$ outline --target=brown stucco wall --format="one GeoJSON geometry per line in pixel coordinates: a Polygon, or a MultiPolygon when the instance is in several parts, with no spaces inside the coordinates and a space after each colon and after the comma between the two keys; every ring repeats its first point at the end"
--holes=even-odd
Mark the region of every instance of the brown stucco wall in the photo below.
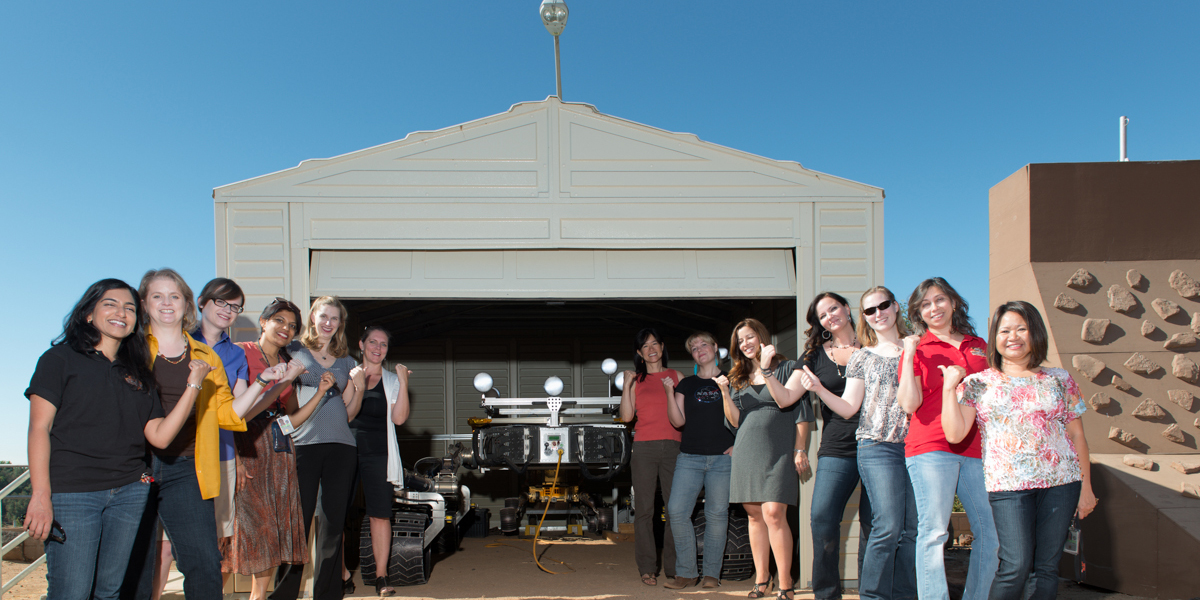
{"type": "Polygon", "coordinates": [[[1174,161],[1168,162],[1028,164],[1030,224],[1030,259],[1034,262],[1200,259],[1200,161],[1174,161]]]}

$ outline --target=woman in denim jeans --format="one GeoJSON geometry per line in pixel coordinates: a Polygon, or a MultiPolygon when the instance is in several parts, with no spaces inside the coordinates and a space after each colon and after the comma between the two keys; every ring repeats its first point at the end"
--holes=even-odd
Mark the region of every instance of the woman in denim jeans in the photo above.
{"type": "MultiPolygon", "coordinates": [[[[116,599],[118,594],[150,487],[146,479],[145,442],[162,449],[172,441],[191,412],[198,394],[191,387],[165,418],[149,363],[149,351],[140,327],[141,306],[138,292],[121,280],[105,279],[90,286],[66,318],[63,332],[40,359],[25,394],[31,402],[28,448],[32,493],[23,525],[32,537],[46,541],[48,600],[116,599]]],[[[199,384],[211,368],[200,360],[188,363],[188,383],[199,384]]]]}
{"type": "Polygon", "coordinates": [[[160,521],[170,539],[178,568],[184,576],[184,591],[189,600],[220,600],[222,594],[221,555],[218,544],[214,502],[222,484],[219,460],[219,428],[243,432],[246,427],[244,418],[270,382],[283,376],[284,365],[264,371],[235,399],[220,357],[212,348],[196,340],[189,334],[199,323],[191,289],[175,270],[148,270],[139,286],[150,356],[149,363],[165,411],[172,408],[186,396],[195,394],[195,409],[176,438],[165,448],[153,450],[151,470],[154,479],[130,562],[122,596],[145,600],[153,595],[155,524],[160,521]],[[212,367],[201,383],[193,382],[181,366],[200,360],[212,367]]]}
{"type": "MultiPolygon", "coordinates": [[[[812,586],[816,600],[836,600],[842,597],[841,575],[839,571],[839,556],[841,545],[841,521],[850,497],[860,482],[857,461],[855,434],[859,421],[857,411],[842,416],[821,403],[820,412],[823,423],[813,490],[811,513],[811,528],[813,548],[812,569],[812,586]]],[[[849,359],[860,348],[851,311],[845,298],[833,292],[822,292],[813,299],[807,311],[806,347],[802,359],[802,384],[806,380],[826,388],[836,396],[843,393],[846,383],[846,370],[849,359]]],[[[860,532],[858,563],[860,571],[871,524],[871,509],[868,495],[860,493],[859,510],[860,532]]]]}
{"type": "Polygon", "coordinates": [[[942,278],[934,277],[919,284],[910,297],[908,312],[911,322],[924,330],[924,334],[904,337],[897,397],[901,406],[911,417],[905,444],[905,459],[913,489],[918,513],[918,528],[916,544],[916,569],[918,576],[918,595],[923,600],[945,600],[949,598],[944,566],[943,550],[955,493],[966,510],[974,536],[967,579],[963,595],[964,600],[981,600],[987,596],[997,565],[997,537],[985,487],[978,429],[973,426],[960,442],[947,441],[941,425],[943,375],[939,367],[958,365],[970,374],[986,369],[986,342],[975,336],[966,301],[942,278]]]}
{"type": "Polygon", "coordinates": [[[805,386],[820,396],[825,405],[843,417],[858,414],[857,445],[857,467],[870,502],[872,518],[859,577],[859,595],[865,600],[910,600],[916,597],[915,562],[916,506],[904,459],[904,442],[908,429],[908,417],[898,403],[896,396],[901,349],[900,340],[908,332],[899,315],[899,305],[891,291],[881,286],[869,289],[861,298],[858,337],[865,347],[853,354],[847,364],[845,392],[840,398],[824,387],[815,375],[806,372],[805,386]]]}
{"type": "Polygon", "coordinates": [[[942,425],[948,441],[960,440],[976,422],[984,433],[983,461],[985,481],[999,539],[999,568],[990,587],[989,600],[1020,600],[1028,582],[1032,588],[1029,598],[1040,600],[1056,598],[1058,587],[1057,569],[1073,514],[1084,519],[1097,504],[1091,485],[1088,448],[1080,418],[1086,408],[1077,384],[1064,369],[1041,367],[1048,353],[1048,333],[1038,310],[1027,302],[1017,301],[1000,305],[991,321],[988,349],[989,370],[966,377],[966,371],[956,365],[944,367],[942,425]]]}
{"type": "Polygon", "coordinates": [[[668,419],[673,426],[682,429],[680,452],[676,460],[672,490],[668,510],[676,553],[676,578],[663,587],[677,589],[702,583],[696,564],[696,538],[691,516],[702,488],[705,495],[704,511],[705,520],[703,588],[718,588],[727,532],[731,463],[730,453],[734,440],[734,434],[725,426],[721,390],[715,379],[725,375],[717,365],[718,349],[714,336],[706,332],[696,332],[686,340],[685,346],[698,366],[697,373],[682,380],[676,386],[668,379],[662,380],[668,399],[668,419]]]}

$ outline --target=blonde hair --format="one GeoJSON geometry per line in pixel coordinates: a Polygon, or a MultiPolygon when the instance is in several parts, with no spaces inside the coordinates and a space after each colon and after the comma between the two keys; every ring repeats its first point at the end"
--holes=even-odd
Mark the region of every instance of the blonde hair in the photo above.
{"type": "Polygon", "coordinates": [[[685,341],[685,348],[690,355],[693,342],[699,340],[705,341],[712,345],[714,349],[717,347],[717,343],[714,337],[709,333],[705,331],[697,331],[689,336],[685,341]]]}
{"type": "Polygon", "coordinates": [[[895,327],[900,338],[907,336],[909,332],[899,308],[899,304],[894,295],[889,289],[883,286],[876,286],[865,291],[860,298],[859,321],[857,325],[857,336],[863,348],[878,345],[878,338],[874,330],[867,322],[867,316],[864,312],[866,297],[872,294],[881,293],[885,294],[892,303],[896,306],[897,310],[895,327]]]}
{"type": "MultiPolygon", "coordinates": [[[[166,279],[172,281],[177,287],[183,299],[184,305],[183,315],[181,320],[182,330],[190,334],[198,325],[197,308],[193,296],[193,292],[179,273],[171,268],[149,269],[144,275],[139,285],[138,292],[143,302],[147,300],[149,284],[158,279],[166,279]]],[[[142,310],[143,326],[147,326],[146,333],[150,332],[148,327],[150,319],[148,310],[142,310]]]]}
{"type": "Polygon", "coordinates": [[[332,306],[338,309],[341,317],[338,328],[334,333],[329,343],[329,354],[336,358],[347,356],[349,351],[349,346],[345,333],[346,321],[348,316],[345,307],[336,296],[322,296],[314,300],[312,304],[300,338],[302,345],[311,350],[318,350],[321,346],[316,327],[313,322],[315,314],[324,306],[332,306]]]}

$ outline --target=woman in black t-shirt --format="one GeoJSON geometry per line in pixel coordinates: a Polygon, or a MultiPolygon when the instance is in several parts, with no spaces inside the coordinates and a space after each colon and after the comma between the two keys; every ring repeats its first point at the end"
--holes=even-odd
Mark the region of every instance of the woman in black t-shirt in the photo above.
{"type": "MultiPolygon", "coordinates": [[[[839,571],[841,521],[848,499],[860,482],[856,458],[858,414],[845,419],[821,402],[820,409],[823,425],[812,498],[811,527],[813,546],[812,586],[815,598],[819,600],[834,600],[842,597],[841,577],[839,571]]],[[[824,292],[817,295],[809,306],[806,317],[809,326],[805,351],[802,356],[802,366],[808,376],[817,378],[825,388],[839,396],[843,393],[846,383],[845,372],[848,359],[860,346],[855,333],[855,326],[847,300],[834,292],[824,292]]],[[[861,573],[862,559],[870,529],[871,516],[867,494],[862,493],[859,502],[860,536],[858,565],[861,573]]]]}
{"type": "MultiPolygon", "coordinates": [[[[394,440],[394,426],[403,424],[409,416],[408,377],[411,372],[403,364],[397,364],[393,373],[383,368],[388,352],[390,334],[380,326],[368,326],[359,341],[365,380],[365,390],[357,413],[349,425],[355,437],[357,451],[359,482],[365,499],[365,511],[368,518],[375,566],[375,573],[362,573],[364,583],[374,583],[377,596],[386,597],[394,595],[396,590],[387,583],[387,570],[391,547],[391,518],[396,486],[402,482],[398,455],[389,456],[389,446],[394,440]],[[388,428],[393,428],[392,436],[388,436],[388,428]]],[[[357,552],[359,548],[347,548],[346,552],[357,552]]]]}
{"type": "MultiPolygon", "coordinates": [[[[32,537],[46,541],[48,599],[91,597],[104,600],[117,598],[150,487],[146,477],[145,442],[162,449],[172,441],[191,412],[197,395],[194,390],[185,394],[169,415],[164,416],[149,363],[149,351],[140,327],[141,303],[137,291],[123,281],[105,278],[89,287],[67,317],[63,332],[40,359],[25,394],[31,402],[28,447],[32,492],[23,525],[32,537]]],[[[187,381],[197,385],[209,373],[210,366],[200,361],[189,362],[187,381]]]]}
{"type": "Polygon", "coordinates": [[[685,346],[698,365],[697,374],[685,378],[674,386],[669,378],[662,381],[668,397],[667,410],[670,423],[681,430],[680,452],[676,460],[672,488],[667,511],[671,524],[676,554],[675,579],[664,586],[671,590],[699,584],[702,574],[704,588],[718,587],[726,539],[730,487],[731,457],[734,435],[725,425],[721,390],[715,379],[726,374],[717,366],[718,348],[714,337],[706,332],[696,332],[686,340],[685,346]],[[702,573],[698,573],[696,561],[697,545],[691,516],[701,489],[705,493],[704,512],[705,516],[704,561],[702,573]]]}

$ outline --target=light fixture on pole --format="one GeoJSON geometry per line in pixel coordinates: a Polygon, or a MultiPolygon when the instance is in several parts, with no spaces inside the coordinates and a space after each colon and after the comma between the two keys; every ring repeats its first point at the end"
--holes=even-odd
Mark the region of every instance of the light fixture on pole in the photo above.
{"type": "Polygon", "coordinates": [[[560,102],[562,99],[561,68],[560,64],[559,37],[566,25],[568,17],[568,9],[566,3],[562,0],[543,0],[540,7],[539,12],[543,23],[549,33],[554,36],[557,94],[560,102]]]}

